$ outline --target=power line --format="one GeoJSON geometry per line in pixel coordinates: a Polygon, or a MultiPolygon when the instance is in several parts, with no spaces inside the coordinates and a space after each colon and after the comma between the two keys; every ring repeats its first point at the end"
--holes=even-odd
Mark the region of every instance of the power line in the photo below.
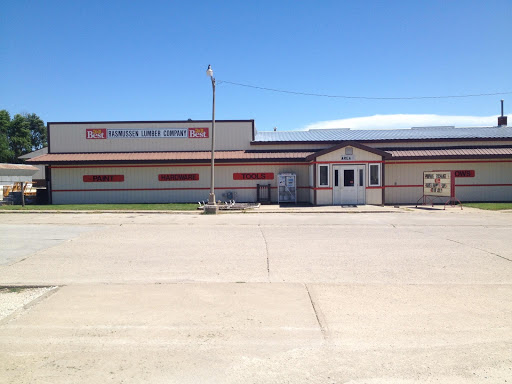
{"type": "Polygon", "coordinates": [[[228,84],[244,87],[262,90],[282,93],[309,96],[333,98],[352,99],[377,100],[404,100],[427,99],[436,99],[459,98],[479,97],[486,96],[505,95],[512,94],[512,92],[481,93],[479,94],[450,95],[440,96],[423,96],[401,97],[380,97],[358,96],[337,95],[333,95],[312,93],[300,92],[278,89],[256,86],[223,80],[219,80],[217,84],[225,83],[228,84]]]}

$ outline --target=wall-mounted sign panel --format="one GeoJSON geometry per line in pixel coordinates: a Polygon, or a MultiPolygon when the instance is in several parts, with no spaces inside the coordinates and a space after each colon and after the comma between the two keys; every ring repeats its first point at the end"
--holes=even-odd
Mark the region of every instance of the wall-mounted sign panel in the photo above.
{"type": "Polygon", "coordinates": [[[424,184],[423,184],[425,196],[430,196],[451,197],[451,171],[433,171],[431,172],[423,172],[423,176],[424,184]]]}
{"type": "Polygon", "coordinates": [[[124,182],[124,175],[84,175],[83,178],[83,182],[124,182]]]}
{"type": "Polygon", "coordinates": [[[352,155],[342,155],[341,157],[341,161],[352,161],[354,160],[354,156],[352,155]]]}
{"type": "Polygon", "coordinates": [[[273,180],[274,178],[274,173],[234,173],[233,176],[233,180],[273,180]]]}
{"type": "Polygon", "coordinates": [[[475,177],[475,171],[473,170],[457,170],[452,172],[454,172],[454,177],[475,177]]]}
{"type": "Polygon", "coordinates": [[[196,139],[205,138],[209,138],[209,128],[165,128],[161,129],[86,129],[86,139],[131,139],[148,138],[152,139],[159,138],[191,138],[196,139]]]}
{"type": "Polygon", "coordinates": [[[199,174],[159,174],[158,176],[158,180],[161,181],[195,181],[199,180],[199,174]]]}

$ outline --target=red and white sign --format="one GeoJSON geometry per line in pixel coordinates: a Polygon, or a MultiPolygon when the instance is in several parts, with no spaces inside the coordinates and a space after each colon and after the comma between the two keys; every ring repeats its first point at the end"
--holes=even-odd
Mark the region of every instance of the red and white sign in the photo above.
{"type": "Polygon", "coordinates": [[[233,176],[233,180],[273,180],[274,178],[274,173],[234,173],[233,176]]]}
{"type": "Polygon", "coordinates": [[[475,171],[473,170],[456,170],[452,172],[454,172],[454,176],[457,177],[475,177],[475,171]]]}
{"type": "Polygon", "coordinates": [[[158,176],[158,180],[161,181],[195,181],[199,180],[199,174],[159,174],[158,176]]]}
{"type": "Polygon", "coordinates": [[[209,138],[209,128],[163,128],[141,129],[127,129],[123,128],[117,129],[109,129],[102,128],[98,129],[86,129],[86,139],[143,139],[147,138],[154,139],[158,139],[162,138],[166,139],[173,138],[177,139],[182,138],[189,138],[196,139],[209,138]]]}
{"type": "Polygon", "coordinates": [[[84,175],[83,178],[83,182],[124,182],[124,175],[84,175]]]}
{"type": "Polygon", "coordinates": [[[86,129],[86,138],[89,139],[106,139],[107,137],[107,130],[105,129],[86,129]]]}
{"type": "Polygon", "coordinates": [[[191,138],[208,138],[209,136],[209,128],[188,128],[188,137],[191,138]]]}

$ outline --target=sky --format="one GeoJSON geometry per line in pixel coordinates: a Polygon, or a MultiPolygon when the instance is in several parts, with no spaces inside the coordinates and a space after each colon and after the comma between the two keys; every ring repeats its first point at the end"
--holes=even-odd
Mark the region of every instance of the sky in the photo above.
{"type": "Polygon", "coordinates": [[[216,119],[255,119],[257,130],[298,130],[314,128],[336,128],[379,129],[437,125],[474,126],[495,125],[501,99],[505,99],[505,114],[512,109],[511,42],[512,0],[424,1],[202,1],[27,1],[2,1],[0,16],[0,108],[12,113],[36,113],[45,121],[211,120],[212,96],[211,82],[205,73],[211,63],[216,80],[216,119]],[[297,95],[235,85],[228,82],[302,93],[363,97],[402,97],[458,95],[510,92],[504,95],[475,97],[401,100],[381,100],[297,95]]]}

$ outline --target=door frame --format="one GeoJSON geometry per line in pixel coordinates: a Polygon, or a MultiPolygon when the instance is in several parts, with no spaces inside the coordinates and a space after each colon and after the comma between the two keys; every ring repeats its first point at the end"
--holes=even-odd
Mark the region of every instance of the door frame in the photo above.
{"type": "Polygon", "coordinates": [[[342,171],[346,169],[354,169],[354,176],[356,199],[356,205],[362,205],[366,204],[366,164],[348,164],[340,163],[338,164],[332,164],[332,197],[333,205],[338,205],[349,204],[347,203],[343,203],[343,190],[342,181],[343,183],[342,171]],[[335,179],[336,171],[338,171],[338,180],[335,179]],[[363,172],[362,179],[360,175],[361,170],[363,172]],[[338,181],[338,186],[336,186],[336,181],[338,181]]]}

